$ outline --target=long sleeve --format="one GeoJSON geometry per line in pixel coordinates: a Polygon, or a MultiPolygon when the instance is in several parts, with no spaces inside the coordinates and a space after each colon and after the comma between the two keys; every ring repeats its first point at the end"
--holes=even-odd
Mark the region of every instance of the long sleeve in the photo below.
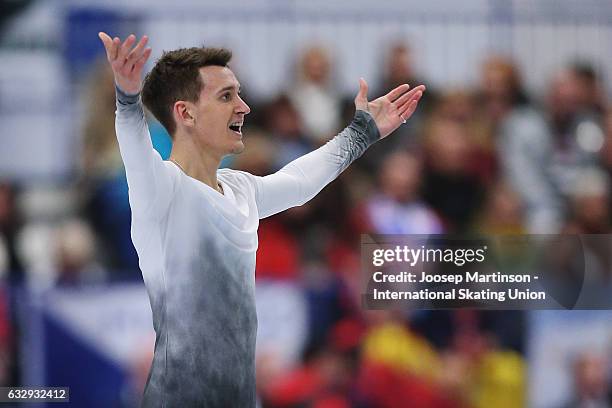
{"type": "Polygon", "coordinates": [[[116,132],[119,144],[120,151],[125,167],[129,191],[129,199],[133,217],[159,217],[168,206],[173,188],[172,178],[161,157],[153,148],[142,103],[140,99],[140,94],[129,95],[117,88],[116,132]]]}
{"type": "Polygon", "coordinates": [[[368,147],[380,138],[380,134],[372,116],[367,112],[358,110],[351,124],[331,140],[321,147],[293,161],[275,173],[264,177],[255,177],[256,195],[257,204],[260,218],[264,218],[293,207],[301,205],[309,201],[351,164],[356,159],[362,155],[368,147]]]}

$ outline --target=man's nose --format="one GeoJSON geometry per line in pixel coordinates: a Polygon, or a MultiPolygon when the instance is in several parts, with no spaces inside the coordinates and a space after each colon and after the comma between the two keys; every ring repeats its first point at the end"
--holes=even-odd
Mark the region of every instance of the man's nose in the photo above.
{"type": "Polygon", "coordinates": [[[241,113],[245,115],[249,114],[251,110],[247,103],[240,97],[239,98],[239,103],[240,101],[238,108],[238,113],[241,113]]]}

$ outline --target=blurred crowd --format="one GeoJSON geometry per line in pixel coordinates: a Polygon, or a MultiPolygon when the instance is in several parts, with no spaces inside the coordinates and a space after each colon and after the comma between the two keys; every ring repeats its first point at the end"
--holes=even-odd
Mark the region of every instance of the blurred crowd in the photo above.
{"type": "MultiPolygon", "coordinates": [[[[260,222],[256,276],[259,293],[267,293],[260,306],[260,330],[270,334],[258,341],[258,390],[263,407],[517,407],[525,405],[527,378],[525,350],[525,312],[510,311],[366,311],[361,307],[360,234],[411,234],[478,233],[484,234],[571,233],[595,234],[611,232],[612,108],[601,76],[587,61],[574,61],[552,73],[544,95],[531,95],[523,85],[519,68],[507,57],[490,55],[478,65],[479,80],[475,88],[427,90],[414,116],[391,136],[376,144],[311,202],[260,222]],[[264,319],[285,307],[297,315],[264,319]]],[[[130,240],[130,214],[125,176],[114,133],[115,97],[111,74],[102,63],[92,71],[90,85],[82,100],[86,116],[82,130],[82,150],[67,195],[71,210],[54,219],[27,219],[19,203],[27,193],[11,182],[0,183],[0,270],[11,283],[70,287],[140,279],[137,257],[130,240]]],[[[313,45],[300,56],[291,88],[269,100],[249,99],[248,83],[244,83],[244,97],[253,112],[245,118],[245,153],[227,159],[223,165],[261,175],[272,173],[294,159],[322,145],[349,123],[354,113],[353,96],[338,93],[333,83],[334,62],[331,50],[313,45]]],[[[574,373],[575,387],[567,407],[612,405],[609,355],[579,354],[568,368],[574,373]]],[[[416,72],[411,47],[399,42],[387,50],[381,78],[368,78],[371,99],[402,83],[428,85],[426,72],[416,72]]],[[[7,297],[0,294],[0,384],[18,383],[16,363],[9,358],[16,346],[7,297]]],[[[154,147],[167,159],[172,145],[163,128],[151,118],[150,126],[154,147]]]]}

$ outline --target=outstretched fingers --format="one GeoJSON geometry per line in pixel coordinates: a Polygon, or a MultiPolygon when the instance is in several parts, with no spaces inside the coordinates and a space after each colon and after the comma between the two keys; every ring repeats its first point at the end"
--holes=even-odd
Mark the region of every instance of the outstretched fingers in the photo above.
{"type": "Polygon", "coordinates": [[[406,103],[403,111],[400,112],[400,117],[404,123],[413,114],[417,107],[418,103],[418,101],[414,100],[406,103]]]}
{"type": "Polygon", "coordinates": [[[151,54],[152,50],[151,48],[146,48],[142,54],[135,63],[133,69],[133,71],[138,72],[141,70],[151,54]]]}
{"type": "Polygon", "coordinates": [[[148,36],[143,36],[135,47],[134,44],[137,37],[133,34],[129,35],[123,43],[116,37],[112,40],[112,44],[109,48],[107,45],[110,37],[100,32],[100,37],[103,41],[107,50],[107,54],[115,72],[119,72],[123,75],[127,76],[136,70],[140,69],[149,57],[151,52],[150,48],[144,49],[148,41],[148,36]]]}
{"type": "Polygon", "coordinates": [[[408,100],[398,108],[399,115],[403,121],[407,120],[415,111],[419,101],[423,94],[421,90],[417,90],[417,92],[408,100]]]}
{"type": "Polygon", "coordinates": [[[414,88],[408,92],[406,92],[402,95],[394,102],[393,102],[396,107],[400,108],[407,102],[413,99],[418,92],[423,93],[425,89],[425,86],[421,85],[414,88]]]}
{"type": "Polygon", "coordinates": [[[129,35],[123,42],[117,37],[112,38],[107,34],[103,32],[99,32],[98,36],[103,43],[107,54],[107,57],[113,71],[116,85],[124,91],[131,94],[135,94],[140,91],[142,83],[141,77],[142,69],[152,52],[151,47],[146,47],[148,40],[148,36],[144,36],[136,43],[137,37],[133,34],[129,35]]]}
{"type": "Polygon", "coordinates": [[[410,88],[408,84],[403,84],[399,86],[390,91],[389,93],[385,95],[385,97],[389,102],[393,102],[410,88]]]}
{"type": "Polygon", "coordinates": [[[98,36],[100,38],[104,45],[107,56],[108,62],[112,62],[116,59],[118,48],[118,44],[120,43],[119,39],[115,37],[114,41],[109,35],[104,32],[99,32],[98,36]]]}
{"type": "Polygon", "coordinates": [[[113,62],[117,60],[120,46],[121,46],[121,42],[120,38],[114,36],[112,44],[113,46],[113,56],[111,62],[113,62]]]}
{"type": "Polygon", "coordinates": [[[117,59],[122,62],[126,60],[129,52],[136,39],[135,35],[134,34],[130,34],[123,43],[119,49],[119,53],[118,54],[117,59]]]}
{"type": "Polygon", "coordinates": [[[131,65],[135,64],[140,58],[142,55],[143,50],[148,42],[148,38],[145,34],[141,39],[135,47],[128,53],[126,64],[131,65]]]}

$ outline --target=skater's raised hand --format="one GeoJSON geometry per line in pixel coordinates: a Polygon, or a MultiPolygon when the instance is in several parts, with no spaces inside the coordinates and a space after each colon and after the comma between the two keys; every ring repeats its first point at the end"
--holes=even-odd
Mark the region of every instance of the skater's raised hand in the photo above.
{"type": "Polygon", "coordinates": [[[406,84],[401,85],[392,90],[387,94],[372,101],[368,101],[367,97],[368,85],[362,77],[359,82],[360,88],[355,100],[356,109],[367,111],[372,115],[382,138],[386,137],[395,130],[413,114],[422,95],[425,90],[425,85],[420,85],[412,89],[406,84]]]}
{"type": "Polygon", "coordinates": [[[103,43],[106,51],[107,57],[113,71],[116,85],[123,91],[128,94],[136,94],[141,90],[142,82],[142,70],[151,53],[151,48],[145,47],[149,38],[145,34],[135,46],[136,36],[132,34],[127,37],[123,43],[118,37],[111,38],[108,34],[101,32],[98,35],[103,43]]]}

